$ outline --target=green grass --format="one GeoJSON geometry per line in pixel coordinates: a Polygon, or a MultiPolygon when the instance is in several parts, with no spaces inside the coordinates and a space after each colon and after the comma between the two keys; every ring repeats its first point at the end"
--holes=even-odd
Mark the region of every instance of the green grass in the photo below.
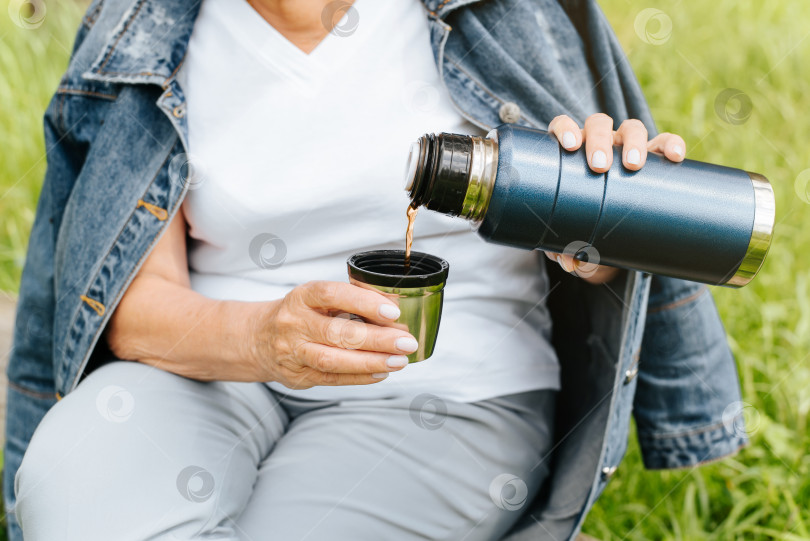
{"type": "Polygon", "coordinates": [[[0,0],[0,291],[17,291],[26,249],[28,236],[34,219],[35,207],[46,166],[42,125],[42,115],[66,67],[75,32],[82,13],[81,2],[48,2],[43,22],[38,28],[23,29],[14,24],[9,14],[9,3],[19,5],[21,0],[0,0]]]}
{"type": "MultiPolygon", "coordinates": [[[[644,471],[634,438],[626,458],[588,519],[584,530],[602,539],[718,539],[810,539],[810,443],[808,417],[810,409],[810,372],[807,361],[810,343],[810,228],[802,226],[810,208],[796,195],[795,180],[810,164],[805,145],[810,139],[810,125],[802,115],[810,108],[810,3],[796,0],[687,2],[655,0],[601,0],[601,4],[615,28],[642,83],[660,129],[681,134],[687,142],[689,157],[761,172],[771,179],[777,196],[777,232],[768,260],[760,276],[743,290],[714,289],[739,364],[744,400],[749,407],[752,445],[733,458],[694,470],[675,472],[644,471]],[[659,7],[672,22],[672,33],[666,42],[655,46],[642,40],[633,26],[638,14],[647,7],[659,7]],[[740,89],[751,101],[750,117],[742,124],[728,124],[715,112],[715,99],[726,88],[740,89]]],[[[0,290],[16,291],[45,164],[40,118],[65,66],[80,10],[71,2],[49,2],[45,24],[34,30],[23,30],[9,22],[6,0],[0,6],[0,290]]],[[[653,20],[647,28],[655,35],[662,28],[653,20]]],[[[725,110],[734,113],[734,102],[725,110]]]]}

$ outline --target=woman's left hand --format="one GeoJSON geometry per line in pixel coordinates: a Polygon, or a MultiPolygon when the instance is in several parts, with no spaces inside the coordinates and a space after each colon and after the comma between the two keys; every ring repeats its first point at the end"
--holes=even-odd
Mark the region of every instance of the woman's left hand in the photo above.
{"type": "MultiPolygon", "coordinates": [[[[587,118],[583,129],[571,118],[566,115],[557,116],[549,123],[548,132],[553,133],[566,151],[577,151],[585,142],[585,150],[589,166],[595,173],[605,173],[611,168],[613,160],[613,145],[623,145],[622,154],[622,162],[624,167],[633,172],[644,167],[648,151],[663,155],[673,162],[680,162],[684,160],[686,146],[684,141],[680,136],[669,133],[661,133],[649,141],[647,129],[639,119],[629,119],[624,121],[617,130],[613,130],[614,120],[606,114],[598,113],[587,118]]],[[[559,263],[565,271],[580,276],[589,283],[600,284],[611,280],[619,272],[619,268],[584,263],[574,259],[571,255],[545,252],[548,258],[559,263]]]]}

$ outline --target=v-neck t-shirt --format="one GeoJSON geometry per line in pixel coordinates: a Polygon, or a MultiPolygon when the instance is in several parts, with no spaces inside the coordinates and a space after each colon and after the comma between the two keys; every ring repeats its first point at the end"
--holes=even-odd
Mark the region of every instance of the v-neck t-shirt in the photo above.
{"type": "MultiPolygon", "coordinates": [[[[211,298],[256,301],[280,300],[296,286],[312,280],[347,281],[346,257],[361,250],[403,249],[408,199],[403,189],[404,166],[410,143],[426,132],[485,135],[485,131],[463,118],[442,83],[433,57],[426,14],[419,0],[357,0],[332,32],[308,55],[291,43],[243,0],[204,0],[178,78],[186,98],[189,159],[195,173],[182,208],[189,226],[189,269],[192,289],[211,298]]],[[[440,328],[433,357],[408,366],[380,382],[364,386],[322,386],[293,391],[277,382],[267,383],[272,389],[302,398],[340,400],[426,394],[466,402],[538,389],[559,389],[559,365],[549,341],[551,322],[543,300],[549,288],[542,258],[538,254],[484,242],[466,221],[422,209],[415,222],[413,250],[439,255],[451,263],[440,328]]]]}

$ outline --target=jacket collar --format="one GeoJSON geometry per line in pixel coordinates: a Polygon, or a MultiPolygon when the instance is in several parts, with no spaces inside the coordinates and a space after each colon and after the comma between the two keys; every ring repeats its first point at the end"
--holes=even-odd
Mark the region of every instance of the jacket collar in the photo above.
{"type": "MultiPolygon", "coordinates": [[[[124,13],[96,59],[83,74],[83,78],[113,83],[156,84],[166,88],[172,80],[183,61],[189,40],[202,0],[183,1],[179,0],[134,0],[124,13]]],[[[422,0],[430,16],[442,18],[454,9],[481,0],[422,0]]]]}
{"type": "Polygon", "coordinates": [[[422,0],[429,13],[435,17],[439,18],[443,18],[452,11],[462,6],[469,4],[480,2],[482,0],[422,0]]]}
{"type": "Polygon", "coordinates": [[[112,83],[157,84],[165,88],[172,81],[184,58],[189,40],[202,0],[181,1],[177,0],[134,0],[121,17],[97,58],[83,74],[84,78],[112,83]]]}

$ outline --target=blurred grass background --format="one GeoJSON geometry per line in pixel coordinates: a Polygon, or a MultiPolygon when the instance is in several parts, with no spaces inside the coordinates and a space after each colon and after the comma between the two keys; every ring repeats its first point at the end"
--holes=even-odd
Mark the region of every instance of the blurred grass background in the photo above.
{"type": "MultiPolygon", "coordinates": [[[[585,531],[602,539],[665,540],[810,539],[810,439],[808,435],[810,403],[810,296],[807,288],[810,277],[810,227],[804,226],[810,210],[802,172],[810,168],[810,124],[802,115],[810,109],[810,2],[790,0],[689,2],[656,0],[600,0],[628,55],[650,103],[660,131],[678,132],[686,139],[689,158],[729,165],[768,175],[776,190],[778,227],[767,263],[758,278],[743,290],[713,289],[739,365],[751,444],[736,457],[686,472],[645,472],[633,437],[626,458],[586,521],[585,531]]],[[[41,117],[68,61],[72,39],[83,11],[82,2],[47,2],[47,14],[38,29],[20,29],[8,15],[9,0],[0,0],[0,291],[16,292],[45,165],[41,117]]]]}

